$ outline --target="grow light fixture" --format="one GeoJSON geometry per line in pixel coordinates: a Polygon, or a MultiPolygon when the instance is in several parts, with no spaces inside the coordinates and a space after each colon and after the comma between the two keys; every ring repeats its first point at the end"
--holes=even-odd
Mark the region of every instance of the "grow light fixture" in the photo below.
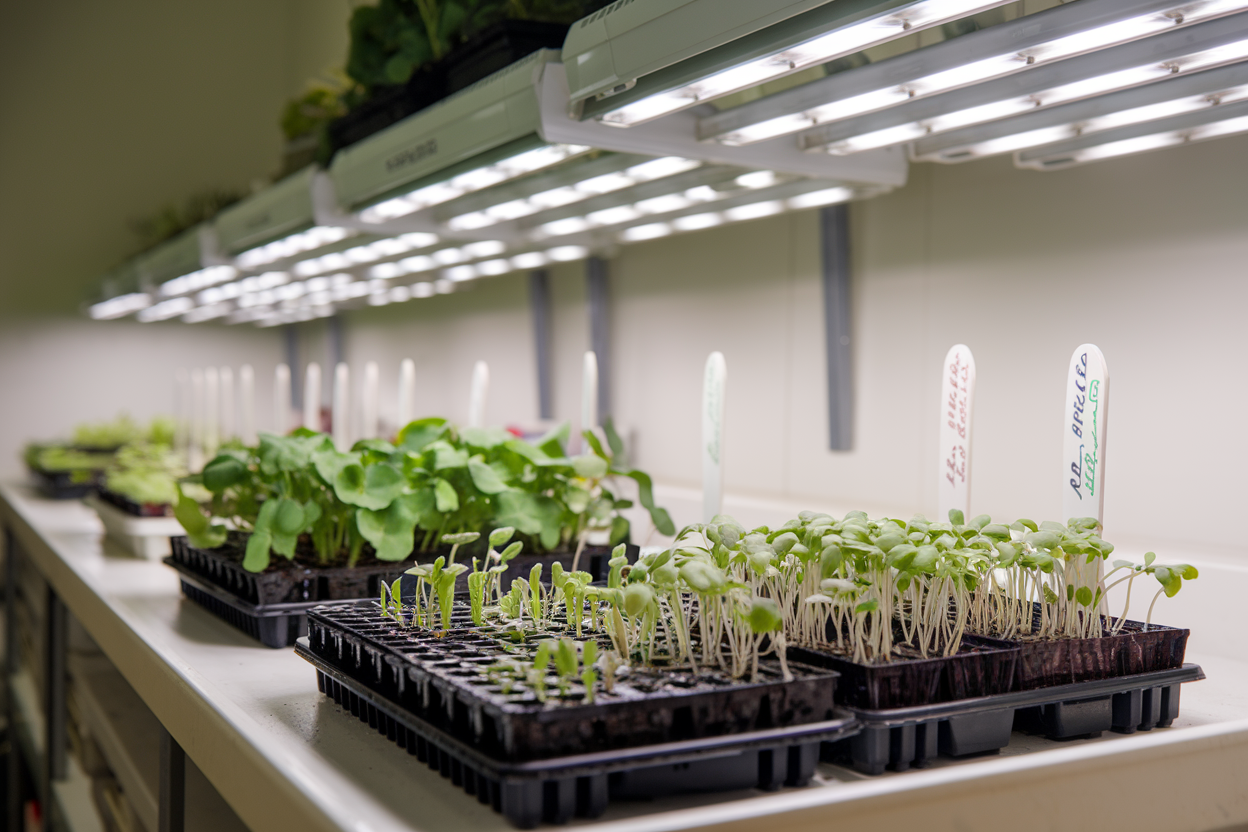
{"type": "Polygon", "coordinates": [[[581,80],[586,73],[579,65],[595,66],[605,62],[591,46],[582,47],[573,36],[565,46],[565,64],[575,68],[574,99],[579,100],[591,94],[608,101],[616,94],[628,102],[604,108],[594,116],[605,125],[631,127],[820,64],[926,29],[1005,4],[1005,0],[926,0],[905,4],[876,3],[865,15],[843,3],[828,3],[807,11],[794,5],[786,10],[788,19],[764,26],[771,19],[751,9],[752,18],[739,23],[755,30],[742,37],[740,27],[730,29],[735,11],[705,0],[668,16],[653,15],[652,24],[676,26],[675,16],[708,18],[687,23],[702,37],[705,28],[716,28],[724,37],[718,46],[704,50],[705,54],[680,55],[688,59],[685,66],[642,60],[637,66],[652,78],[619,83],[621,69],[631,63],[622,53],[640,39],[640,30],[614,47],[608,40],[605,48],[612,50],[610,65],[617,83],[605,87],[581,80]],[[660,87],[653,92],[623,95],[634,87],[660,87]],[[673,79],[694,76],[680,84],[663,83],[665,78],[673,79]]]}
{"type": "Polygon", "coordinates": [[[787,135],[818,125],[846,119],[1063,60],[1208,20],[1248,8],[1248,0],[1208,0],[1180,3],[1170,0],[1125,3],[1120,0],[1081,0],[1000,24],[868,66],[835,75],[700,120],[699,137],[733,145],[743,145],[787,135]]]}
{"type": "Polygon", "coordinates": [[[245,271],[253,271],[276,262],[294,257],[343,240],[359,232],[350,229],[338,227],[315,226],[307,230],[295,233],[280,239],[245,251],[238,256],[235,261],[238,267],[245,271]]]}
{"type": "Polygon", "coordinates": [[[780,213],[786,210],[801,210],[846,202],[856,196],[853,189],[840,186],[811,191],[782,199],[773,199],[743,204],[720,210],[685,215],[666,221],[632,226],[621,231],[617,236],[618,241],[624,243],[656,239],[678,232],[694,231],[729,223],[755,219],[780,213]]]}
{"type": "Polygon", "coordinates": [[[498,162],[480,167],[455,176],[446,181],[424,186],[402,196],[386,200],[360,212],[360,219],[367,223],[383,223],[451,200],[550,167],[587,152],[591,149],[580,145],[556,144],[525,151],[498,162]]]}
{"type": "Polygon", "coordinates": [[[1037,147],[1128,126],[1206,110],[1210,119],[1217,119],[1215,110],[1248,99],[1248,63],[1241,63],[1058,107],[1052,109],[948,133],[916,143],[913,153],[915,159],[951,163],[1037,147]]]}
{"type": "Polygon", "coordinates": [[[105,300],[90,306],[89,311],[90,317],[96,320],[109,320],[122,317],[144,309],[150,306],[152,302],[151,296],[145,292],[133,292],[105,300]]]}
{"type": "Polygon", "coordinates": [[[137,320],[144,323],[166,320],[186,313],[195,307],[194,301],[188,297],[177,297],[168,299],[147,307],[138,312],[137,320]]]}
{"type": "Polygon", "coordinates": [[[218,265],[204,268],[165,282],[159,287],[159,294],[163,297],[173,297],[190,294],[205,288],[233,280],[239,273],[234,267],[227,265],[218,265]]]}
{"type": "Polygon", "coordinates": [[[914,141],[920,138],[1148,84],[1162,80],[1248,60],[1248,15],[1240,15],[1220,21],[1213,21],[1172,34],[1183,39],[1162,35],[1033,71],[1023,76],[1001,79],[977,88],[956,91],[930,100],[910,103],[886,112],[815,128],[801,135],[802,146],[842,155],[914,141]],[[953,105],[999,93],[1007,82],[1022,93],[961,108],[953,105]],[[912,120],[904,116],[926,110],[933,114],[912,120]],[[860,129],[871,122],[888,124],[872,131],[860,129]],[[1136,64],[1141,54],[1152,53],[1157,56],[1136,64]],[[1102,70],[1085,74],[1078,70],[1095,68],[1102,70]],[[1051,83],[1059,77],[1066,83],[1051,83]]]}
{"type": "Polygon", "coordinates": [[[1095,161],[1229,136],[1248,132],[1248,100],[1218,108],[1221,118],[1209,122],[1209,112],[1202,111],[1181,114],[1157,121],[1134,125],[1018,153],[1015,158],[1017,166],[1045,170],[1055,170],[1095,161]]]}

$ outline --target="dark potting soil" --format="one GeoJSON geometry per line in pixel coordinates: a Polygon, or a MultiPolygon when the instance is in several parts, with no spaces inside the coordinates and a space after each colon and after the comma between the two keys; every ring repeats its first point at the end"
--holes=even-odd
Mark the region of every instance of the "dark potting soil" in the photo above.
{"type": "Polygon", "coordinates": [[[123,495],[101,487],[98,492],[100,499],[130,515],[140,517],[163,517],[172,515],[172,505],[162,503],[139,503],[123,495]]]}
{"type": "MultiPolygon", "coordinates": [[[[1016,689],[1023,690],[1138,674],[1182,667],[1190,630],[1150,624],[1147,630],[1142,622],[1127,620],[1119,634],[1084,639],[1074,638],[1050,640],[1014,639],[1020,651],[1016,674],[1016,689]]],[[[1103,619],[1106,630],[1117,619],[1103,619]]]]}
{"type": "Polygon", "coordinates": [[[793,680],[785,683],[775,658],[761,660],[757,681],[733,680],[719,669],[633,669],[617,674],[611,693],[599,684],[591,704],[579,679],[561,686],[552,669],[545,686],[546,698],[542,701],[527,680],[506,669],[510,661],[531,659],[540,638],[561,636],[557,631],[514,642],[496,629],[472,627],[462,603],[447,631],[407,629],[380,617],[377,603],[314,608],[307,615],[310,652],[411,713],[497,759],[515,762],[813,723],[832,719],[836,673],[790,661],[793,680]]]}

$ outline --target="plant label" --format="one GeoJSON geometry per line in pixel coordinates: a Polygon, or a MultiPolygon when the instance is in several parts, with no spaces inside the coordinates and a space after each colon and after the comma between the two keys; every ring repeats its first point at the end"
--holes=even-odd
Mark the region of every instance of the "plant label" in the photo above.
{"type": "Polygon", "coordinates": [[[274,432],[278,435],[286,435],[289,431],[289,418],[291,410],[291,383],[290,368],[285,364],[279,364],[275,371],[274,394],[274,432]]]}
{"type": "Polygon", "coordinates": [[[204,384],[203,407],[203,451],[206,463],[215,457],[218,441],[219,375],[216,367],[208,367],[203,372],[204,384]]]}
{"type": "Polygon", "coordinates": [[[349,422],[349,372],[348,365],[344,362],[339,362],[335,368],[335,373],[332,402],[331,425],[333,441],[339,451],[346,452],[352,445],[349,422]]]}
{"type": "Polygon", "coordinates": [[[723,495],[723,432],[725,405],[726,363],[723,354],[717,351],[710,354],[705,365],[702,401],[702,450],[701,454],[703,473],[703,521],[709,523],[715,515],[722,513],[723,495]]]}
{"type": "MultiPolygon", "coordinates": [[[[595,430],[598,426],[597,402],[598,398],[598,366],[596,354],[591,350],[585,352],[583,362],[582,393],[580,431],[595,430]]],[[[581,438],[576,444],[584,453],[587,449],[585,441],[581,438]]]]}
{"type": "MultiPolygon", "coordinates": [[[[1065,411],[1063,415],[1063,454],[1062,459],[1063,523],[1077,517],[1094,517],[1099,521],[1103,521],[1104,482],[1109,382],[1107,364],[1099,348],[1092,344],[1083,344],[1075,350],[1070,362],[1065,397],[1065,411]]],[[[1102,561],[1098,560],[1093,565],[1081,564],[1083,584],[1094,587],[1102,569],[1102,561]]]]}
{"type": "Polygon", "coordinates": [[[320,409],[321,395],[321,369],[318,363],[312,362],[307,365],[306,369],[303,402],[303,426],[314,431],[321,431],[320,409]]]}
{"type": "Polygon", "coordinates": [[[940,404],[939,460],[937,501],[939,521],[947,521],[951,509],[962,511],[965,518],[970,519],[971,457],[971,439],[976,370],[973,355],[967,345],[959,344],[950,348],[943,363],[940,404]]]}
{"type": "Polygon", "coordinates": [[[362,396],[361,419],[359,430],[359,437],[365,439],[377,438],[378,431],[379,367],[375,361],[368,361],[365,366],[362,396]]]}
{"type": "Polygon", "coordinates": [[[175,425],[176,429],[175,440],[176,446],[183,454],[189,458],[190,453],[192,410],[190,387],[190,375],[185,368],[179,368],[175,375],[176,411],[176,418],[175,425]]]}
{"type": "Polygon", "coordinates": [[[254,445],[256,441],[254,395],[254,371],[250,364],[245,364],[240,367],[239,374],[239,398],[240,412],[239,435],[242,442],[249,446],[254,445]]]}
{"type": "Polygon", "coordinates": [[[468,421],[468,427],[484,427],[485,408],[488,394],[489,380],[489,372],[488,365],[485,361],[479,360],[474,364],[470,394],[468,421]]]}
{"type": "Polygon", "coordinates": [[[398,400],[398,428],[402,428],[415,419],[414,405],[415,387],[415,365],[411,358],[406,358],[401,362],[400,369],[398,400]]]}

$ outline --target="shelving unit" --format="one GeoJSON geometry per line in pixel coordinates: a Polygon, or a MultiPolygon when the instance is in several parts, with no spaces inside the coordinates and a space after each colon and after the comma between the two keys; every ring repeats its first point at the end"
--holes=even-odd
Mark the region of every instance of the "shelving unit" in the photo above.
{"type": "MultiPolygon", "coordinates": [[[[115,732],[98,737],[102,749],[129,790],[142,794],[140,812],[150,817],[158,787],[143,771],[152,758],[152,727],[159,723],[251,829],[400,830],[507,829],[503,818],[446,785],[443,779],[318,693],[312,669],[292,652],[266,650],[179,597],[177,575],[162,565],[127,557],[105,544],[78,504],[49,504],[19,485],[0,486],[0,518],[21,553],[43,576],[104,652],[120,677],[106,678],[83,703],[84,713],[107,714],[115,732]],[[123,681],[151,713],[147,718],[134,700],[113,700],[123,681]],[[140,750],[126,737],[137,730],[148,736],[140,750]]],[[[1089,742],[1055,743],[1019,734],[1001,756],[940,761],[929,770],[865,778],[843,767],[821,764],[813,786],[769,794],[755,791],[686,796],[643,803],[615,803],[595,825],[602,829],[747,829],[763,823],[799,830],[865,822],[884,829],[920,822],[927,828],[993,828],[1007,815],[1020,830],[1047,826],[1047,795],[1062,794],[1061,812],[1076,812],[1083,823],[1152,828],[1215,827],[1248,820],[1248,803],[1240,784],[1248,749],[1248,653],[1218,626],[1210,596],[1191,595],[1166,608],[1166,622],[1194,628],[1189,659],[1203,664],[1209,679],[1186,688],[1177,727],[1144,735],[1108,736],[1089,742]],[[1104,794],[1129,794],[1130,801],[1105,801],[1104,794]],[[1165,789],[1140,789],[1164,779],[1165,789]]],[[[1202,586],[1229,599],[1248,578],[1248,569],[1196,552],[1178,553],[1202,568],[1202,586]]],[[[15,690],[29,703],[34,688],[19,675],[15,690]]],[[[72,793],[74,776],[58,786],[58,795],[72,793]]],[[[788,508],[758,505],[760,513],[788,508]]],[[[674,489],[661,498],[680,499],[674,489]]]]}

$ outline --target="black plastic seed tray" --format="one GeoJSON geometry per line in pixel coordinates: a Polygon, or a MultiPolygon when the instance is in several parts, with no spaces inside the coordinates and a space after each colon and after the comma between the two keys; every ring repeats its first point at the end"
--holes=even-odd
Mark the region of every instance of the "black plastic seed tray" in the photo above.
{"type": "Polygon", "coordinates": [[[563,824],[575,816],[593,818],[603,814],[610,800],[644,799],[673,794],[753,788],[769,790],[807,784],[813,775],[821,747],[857,732],[857,722],[841,710],[830,719],[803,725],[684,740],[518,762],[502,761],[483,752],[480,747],[428,722],[356,680],[314,653],[305,638],[298,640],[295,651],[315,667],[321,692],[475,798],[504,815],[516,828],[532,828],[543,822],[563,824]]]}
{"type": "Polygon", "coordinates": [[[163,562],[180,572],[181,587],[184,595],[210,612],[268,647],[278,649],[292,647],[298,637],[307,633],[306,611],[313,607],[323,605],[323,601],[252,604],[204,579],[171,558],[165,558],[163,562]]]}
{"type": "Polygon", "coordinates": [[[881,774],[886,768],[898,771],[923,766],[938,755],[957,757],[993,751],[1006,747],[1014,729],[1057,739],[1096,736],[1107,730],[1124,733],[1169,726],[1178,715],[1181,684],[1206,678],[1199,665],[1189,664],[1173,669],[1009,693],[926,706],[879,710],[847,708],[863,726],[857,736],[823,747],[824,760],[851,763],[855,769],[868,774],[881,774]]]}
{"type": "MultiPolygon", "coordinates": [[[[512,662],[531,660],[538,641],[562,632],[543,633],[533,639],[495,629],[474,627],[461,601],[447,632],[402,627],[382,618],[375,601],[309,610],[309,649],[324,661],[418,717],[457,736],[499,760],[519,761],[821,722],[833,715],[837,673],[790,661],[791,680],[785,682],[776,658],[761,659],[756,680],[733,680],[717,668],[700,666],[699,671],[638,668],[619,674],[610,692],[600,683],[591,702],[578,678],[557,689],[558,679],[551,676],[541,699],[532,679],[507,671],[512,662]]],[[[598,640],[604,650],[611,646],[599,627],[598,640]]]]}

